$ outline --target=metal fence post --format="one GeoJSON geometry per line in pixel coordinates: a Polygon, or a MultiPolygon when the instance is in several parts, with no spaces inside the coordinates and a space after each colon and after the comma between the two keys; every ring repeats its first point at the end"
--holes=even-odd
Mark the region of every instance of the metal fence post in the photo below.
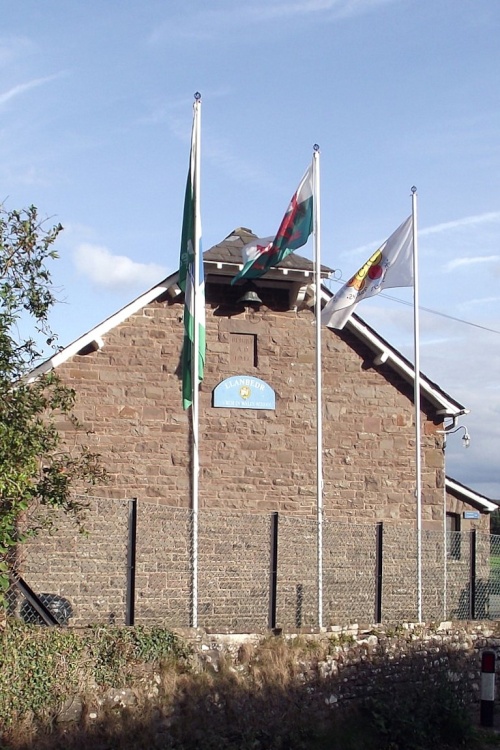
{"type": "Polygon", "coordinates": [[[376,579],[376,590],[375,613],[375,623],[382,623],[382,595],[383,573],[383,522],[378,522],[376,526],[376,567],[375,571],[376,579]]]}
{"type": "Polygon", "coordinates": [[[472,620],[476,619],[476,564],[477,542],[476,530],[472,529],[470,532],[470,581],[469,588],[470,586],[469,603],[469,615],[472,620]]]}
{"type": "Polygon", "coordinates": [[[279,516],[278,512],[273,512],[271,515],[271,551],[270,549],[271,563],[270,588],[269,625],[271,629],[276,628],[277,600],[277,581],[278,559],[278,526],[279,516]]]}
{"type": "Polygon", "coordinates": [[[135,625],[135,585],[136,563],[137,524],[137,498],[129,499],[128,514],[128,537],[127,560],[127,578],[126,607],[125,624],[131,626],[135,625]]]}

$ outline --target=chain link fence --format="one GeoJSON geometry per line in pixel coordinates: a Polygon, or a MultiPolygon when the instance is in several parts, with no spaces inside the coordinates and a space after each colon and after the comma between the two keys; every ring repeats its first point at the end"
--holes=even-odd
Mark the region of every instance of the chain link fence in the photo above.
{"type": "Polygon", "coordinates": [[[64,512],[41,508],[24,523],[40,527],[37,535],[18,546],[12,565],[12,585],[8,593],[8,614],[18,616],[25,621],[38,623],[43,618],[26,596],[26,587],[37,594],[61,624],[86,625],[104,623],[123,623],[125,619],[127,587],[127,562],[129,546],[129,500],[77,497],[84,507],[79,525],[64,512]]]}
{"type": "MultiPolygon", "coordinates": [[[[90,498],[81,529],[62,513],[48,512],[38,536],[20,545],[12,565],[12,584],[8,594],[8,613],[29,623],[80,626],[103,624],[144,624],[180,628],[192,626],[195,616],[199,627],[246,632],[281,627],[287,630],[318,627],[321,612],[324,627],[362,623],[414,621],[418,620],[417,537],[414,526],[396,523],[348,523],[325,518],[321,532],[322,576],[318,575],[319,536],[317,519],[276,513],[258,514],[204,508],[199,510],[195,535],[192,510],[139,501],[90,498]],[[196,556],[192,542],[197,537],[196,556]]],[[[500,618],[500,537],[478,532],[450,532],[422,531],[422,614],[424,620],[500,618]]]]}
{"type": "Polygon", "coordinates": [[[323,525],[323,584],[324,618],[325,624],[342,624],[356,622],[376,622],[377,572],[377,525],[367,524],[339,523],[329,518],[323,525]]]}
{"type": "Polygon", "coordinates": [[[489,542],[489,548],[486,549],[489,551],[489,569],[488,614],[490,619],[500,619],[500,535],[491,535],[489,542]]]}

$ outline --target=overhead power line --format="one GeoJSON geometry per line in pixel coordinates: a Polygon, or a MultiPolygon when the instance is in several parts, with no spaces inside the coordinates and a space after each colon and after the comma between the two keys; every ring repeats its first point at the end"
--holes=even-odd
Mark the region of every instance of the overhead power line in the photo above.
{"type": "MultiPolygon", "coordinates": [[[[434,310],[423,306],[419,306],[420,310],[467,325],[473,327],[500,335],[500,331],[498,330],[456,317],[443,312],[434,310]]],[[[382,292],[379,295],[396,302],[412,307],[413,303],[382,292]]]]}
{"type": "MultiPolygon", "coordinates": [[[[499,335],[500,335],[500,331],[489,327],[485,326],[460,318],[450,315],[446,313],[422,306],[418,306],[420,310],[441,317],[445,318],[479,329],[499,335]]],[[[398,298],[384,292],[380,292],[379,296],[383,297],[401,304],[411,307],[413,307],[413,303],[409,301],[398,298]]],[[[346,283],[341,279],[331,279],[341,284],[346,283]]]]}

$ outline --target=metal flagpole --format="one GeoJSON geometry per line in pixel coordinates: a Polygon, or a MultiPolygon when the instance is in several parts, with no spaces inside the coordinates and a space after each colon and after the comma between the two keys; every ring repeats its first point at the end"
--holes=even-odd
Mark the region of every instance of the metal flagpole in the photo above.
{"type": "MultiPolygon", "coordinates": [[[[446,480],[444,481],[443,492],[443,570],[444,574],[443,587],[443,620],[446,620],[447,614],[447,576],[448,572],[447,559],[447,514],[446,480]]],[[[443,450],[445,455],[446,447],[446,434],[444,437],[444,445],[443,450]]],[[[445,459],[444,455],[444,464],[446,467],[445,459]]]]}
{"type": "Polygon", "coordinates": [[[200,274],[200,262],[204,262],[200,259],[201,237],[201,223],[199,199],[200,195],[200,149],[201,95],[196,92],[194,105],[195,163],[194,196],[194,260],[194,322],[192,360],[192,462],[192,533],[193,555],[192,588],[192,627],[198,627],[198,532],[199,480],[199,334],[200,274]]]}
{"type": "Polygon", "coordinates": [[[321,346],[321,271],[320,248],[320,148],[315,143],[313,157],[313,178],[314,194],[313,199],[314,221],[313,225],[314,241],[316,308],[316,398],[317,420],[317,537],[318,597],[318,627],[323,627],[323,479],[322,426],[322,369],[321,346]]]}
{"type": "Polygon", "coordinates": [[[420,392],[420,362],[419,339],[419,292],[417,226],[417,188],[412,186],[412,217],[413,249],[414,329],[414,394],[415,416],[415,458],[416,480],[417,534],[417,610],[418,622],[422,623],[422,512],[421,469],[421,425],[420,392]]]}

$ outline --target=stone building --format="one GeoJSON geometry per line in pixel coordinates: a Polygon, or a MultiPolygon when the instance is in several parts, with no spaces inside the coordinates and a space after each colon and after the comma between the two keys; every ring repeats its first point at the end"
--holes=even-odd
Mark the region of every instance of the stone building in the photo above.
{"type": "MultiPolygon", "coordinates": [[[[281,589],[283,613],[294,599],[295,621],[299,593],[302,623],[314,620],[315,600],[314,572],[316,551],[316,428],[314,283],[312,262],[294,253],[254,283],[250,302],[242,300],[249,286],[229,284],[241,265],[241,247],[252,239],[251,231],[239,228],[204,254],[206,293],[206,366],[200,393],[200,513],[213,524],[204,537],[213,572],[200,574],[200,598],[204,602],[204,586],[228,569],[239,572],[245,555],[230,562],[220,556],[221,544],[229,539],[238,550],[262,523],[266,553],[248,551],[248,564],[256,570],[268,566],[268,518],[280,513],[280,531],[291,556],[287,564],[291,590],[281,589]],[[267,408],[246,408],[245,398],[254,387],[266,388],[275,403],[267,408]],[[298,552],[308,559],[307,585],[298,590],[295,574],[298,552]],[[233,388],[236,408],[221,403],[215,388],[222,382],[233,388]]],[[[162,557],[136,568],[145,591],[137,596],[137,607],[152,621],[161,607],[184,612],[190,565],[169,541],[185,532],[185,519],[190,510],[190,413],[182,411],[179,366],[183,336],[183,299],[173,274],[46,362],[32,376],[54,367],[77,394],[76,413],[109,472],[109,482],[98,493],[109,500],[100,506],[100,517],[124,500],[135,497],[147,513],[139,523],[137,555],[162,557]],[[171,593],[181,578],[186,589],[179,595],[171,593]]],[[[352,571],[331,581],[332,594],[325,604],[332,610],[331,618],[371,617],[373,585],[359,593],[357,611],[346,612],[353,581],[376,559],[374,526],[383,522],[386,545],[393,545],[392,574],[386,569],[386,610],[400,617],[414,594],[415,476],[415,438],[412,364],[355,314],[342,331],[322,329],[324,514],[325,518],[325,561],[357,535],[370,540],[357,555],[359,575],[352,571]],[[389,593],[391,574],[395,582],[405,566],[412,581],[389,593]]],[[[466,517],[471,498],[447,492],[442,431],[468,412],[463,406],[422,374],[421,383],[422,481],[422,523],[424,532],[442,541],[446,512],[461,517],[460,531],[488,529],[488,506],[480,503],[478,517],[466,517]]],[[[441,594],[431,594],[428,611],[441,608],[441,594]]],[[[261,596],[249,570],[248,596],[261,596]]],[[[267,582],[263,588],[262,625],[267,621],[267,582]]],[[[59,425],[69,441],[75,439],[70,424],[59,425]]],[[[218,607],[206,602],[207,622],[218,607]]]]}

